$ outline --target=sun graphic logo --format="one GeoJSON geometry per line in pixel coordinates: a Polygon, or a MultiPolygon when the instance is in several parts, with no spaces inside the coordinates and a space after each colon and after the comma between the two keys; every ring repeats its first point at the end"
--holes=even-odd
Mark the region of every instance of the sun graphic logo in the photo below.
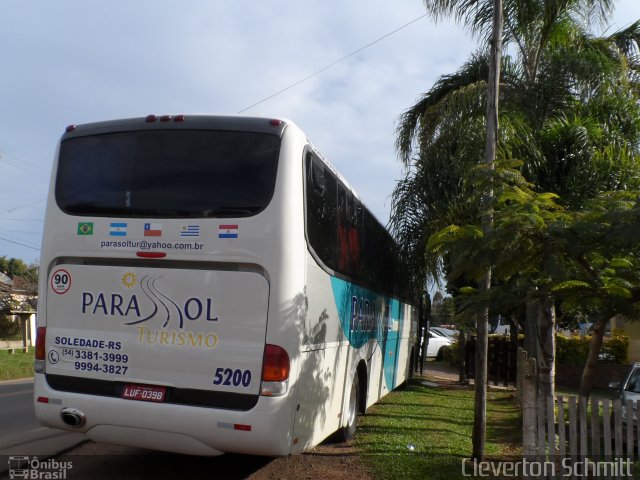
{"type": "Polygon", "coordinates": [[[124,273],[121,279],[121,282],[123,286],[129,289],[133,288],[137,283],[137,277],[134,272],[129,271],[124,273]]]}

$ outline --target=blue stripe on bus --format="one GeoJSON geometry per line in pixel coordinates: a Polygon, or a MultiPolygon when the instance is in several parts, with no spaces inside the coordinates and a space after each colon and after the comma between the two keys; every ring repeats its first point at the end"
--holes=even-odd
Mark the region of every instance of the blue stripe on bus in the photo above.
{"type": "Polygon", "coordinates": [[[338,314],[344,335],[349,340],[351,347],[360,348],[372,339],[376,340],[384,358],[384,377],[388,390],[392,390],[396,385],[395,379],[398,366],[398,351],[400,347],[400,334],[404,321],[402,304],[398,300],[380,295],[372,291],[335,277],[331,277],[332,288],[338,314]]]}

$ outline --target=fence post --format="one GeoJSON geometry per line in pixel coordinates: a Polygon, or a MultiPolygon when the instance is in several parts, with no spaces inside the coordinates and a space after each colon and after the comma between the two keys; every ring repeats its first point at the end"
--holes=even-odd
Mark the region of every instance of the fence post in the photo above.
{"type": "Polygon", "coordinates": [[[600,433],[600,412],[599,408],[600,402],[599,398],[593,397],[590,398],[591,410],[591,449],[590,454],[598,459],[601,453],[600,444],[601,440],[600,433]]]}
{"type": "MultiPolygon", "coordinates": [[[[640,414],[636,413],[633,425],[635,425],[635,430],[637,434],[637,453],[639,460],[640,458],[640,414]]],[[[635,402],[636,409],[633,411],[638,412],[637,407],[639,407],[640,406],[638,401],[635,402]]]]}
{"type": "Polygon", "coordinates": [[[566,432],[565,409],[565,405],[563,396],[557,396],[558,408],[558,420],[557,418],[558,426],[558,453],[562,460],[566,455],[566,432]]]}
{"type": "Polygon", "coordinates": [[[607,460],[611,459],[612,452],[611,443],[611,403],[612,403],[611,399],[602,399],[603,407],[603,439],[604,443],[603,454],[607,460]]]}
{"type": "Polygon", "coordinates": [[[579,426],[579,452],[580,456],[583,461],[587,459],[588,453],[588,436],[587,413],[587,399],[584,397],[578,397],[578,404],[579,426]]]}
{"type": "Polygon", "coordinates": [[[569,453],[572,459],[572,461],[576,461],[578,457],[578,444],[577,415],[577,397],[573,396],[568,396],[569,414],[569,447],[570,451],[569,453]]]}
{"type": "MultiPolygon", "coordinates": [[[[537,367],[536,360],[532,358],[523,362],[522,375],[522,392],[523,418],[523,453],[526,458],[533,460],[538,453],[536,442],[537,428],[537,417],[536,413],[537,403],[537,367]]],[[[542,451],[544,454],[544,446],[542,445],[542,451]]],[[[524,352],[524,357],[526,360],[526,352],[524,352]]]]}
{"type": "Polygon", "coordinates": [[[621,399],[614,399],[613,403],[614,417],[614,454],[616,458],[621,458],[623,450],[622,439],[622,411],[621,399]]]}
{"type": "Polygon", "coordinates": [[[626,415],[626,431],[627,435],[626,440],[626,452],[627,458],[633,458],[634,446],[634,416],[637,415],[636,411],[633,407],[634,401],[628,398],[625,405],[626,415]]]}
{"type": "Polygon", "coordinates": [[[557,453],[556,445],[555,422],[555,414],[554,409],[555,405],[553,396],[548,396],[545,400],[545,404],[547,412],[548,451],[549,458],[552,460],[557,453]]]}
{"type": "Polygon", "coordinates": [[[517,359],[516,382],[516,401],[519,408],[522,412],[523,406],[523,398],[524,378],[525,368],[526,370],[527,355],[522,347],[518,347],[517,352],[517,359]]]}

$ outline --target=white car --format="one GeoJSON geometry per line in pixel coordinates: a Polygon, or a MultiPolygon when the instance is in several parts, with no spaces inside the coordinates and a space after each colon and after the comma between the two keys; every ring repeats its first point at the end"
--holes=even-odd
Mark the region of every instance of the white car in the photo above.
{"type": "Polygon", "coordinates": [[[609,384],[609,388],[618,390],[618,394],[622,404],[622,420],[626,425],[627,421],[626,401],[630,399],[633,403],[633,419],[635,424],[637,417],[637,407],[640,400],[640,361],[633,364],[629,373],[626,377],[623,382],[613,382],[609,384]]]}
{"type": "Polygon", "coordinates": [[[431,330],[435,333],[449,338],[453,341],[455,341],[455,338],[461,333],[457,330],[453,330],[448,328],[442,327],[431,327],[430,330],[431,330]]]}
{"type": "Polygon", "coordinates": [[[430,329],[429,332],[429,338],[427,350],[427,357],[432,358],[434,357],[438,360],[442,360],[443,356],[443,347],[452,345],[452,339],[441,334],[437,333],[437,331],[430,329]]]}

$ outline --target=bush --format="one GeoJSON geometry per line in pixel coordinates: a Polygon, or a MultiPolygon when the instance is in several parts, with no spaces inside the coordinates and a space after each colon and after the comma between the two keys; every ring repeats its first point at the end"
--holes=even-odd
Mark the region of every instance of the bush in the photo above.
{"type": "Polygon", "coordinates": [[[626,335],[617,334],[609,338],[603,345],[601,352],[601,357],[607,362],[621,364],[627,360],[629,345],[629,339],[626,335]]]}
{"type": "Polygon", "coordinates": [[[443,360],[454,366],[458,366],[461,362],[458,358],[458,352],[461,350],[457,342],[456,342],[449,346],[445,345],[446,346],[441,347],[442,356],[443,360]]]}
{"type": "Polygon", "coordinates": [[[21,340],[20,322],[11,320],[13,319],[9,316],[0,315],[0,339],[5,340],[21,340]]]}
{"type": "Polygon", "coordinates": [[[460,335],[455,335],[454,339],[450,345],[442,347],[443,359],[452,366],[459,366],[463,363],[465,356],[465,349],[462,347],[460,335]]]}
{"type": "MultiPolygon", "coordinates": [[[[556,362],[560,364],[577,365],[584,364],[587,360],[589,349],[590,336],[581,337],[574,335],[568,337],[561,335],[556,335],[556,362]]],[[[604,338],[603,345],[600,354],[600,360],[603,362],[621,364],[625,362],[627,358],[629,343],[629,337],[615,333],[612,337],[604,338]]]]}

